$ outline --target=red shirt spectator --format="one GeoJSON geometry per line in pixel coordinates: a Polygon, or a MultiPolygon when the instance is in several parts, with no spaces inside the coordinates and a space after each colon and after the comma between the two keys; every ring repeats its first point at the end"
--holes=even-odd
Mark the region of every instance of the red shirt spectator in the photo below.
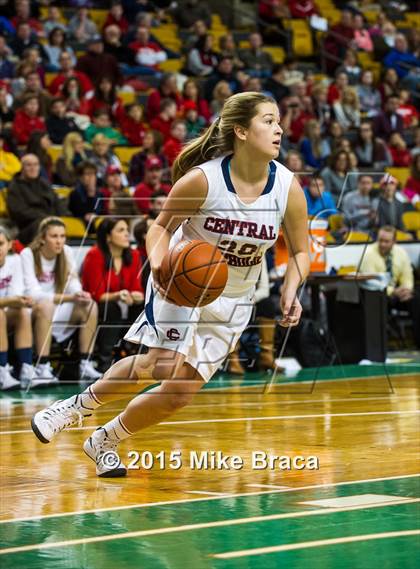
{"type": "Polygon", "coordinates": [[[399,106],[396,112],[402,117],[403,121],[404,128],[410,128],[413,126],[417,126],[418,122],[418,118],[419,114],[416,108],[411,104],[407,103],[399,106]]]}
{"type": "Polygon", "coordinates": [[[70,78],[76,78],[79,82],[82,94],[85,94],[93,89],[93,86],[89,78],[82,72],[72,70],[70,74],[59,73],[53,80],[49,86],[49,92],[55,96],[61,95],[63,87],[66,81],[70,78]]]}
{"type": "Polygon", "coordinates": [[[102,30],[104,31],[108,26],[112,25],[116,25],[120,29],[122,34],[125,34],[128,30],[129,26],[128,22],[124,16],[122,4],[118,3],[114,3],[111,7],[104,24],[102,30]]]}
{"type": "Polygon", "coordinates": [[[307,18],[313,15],[318,14],[318,11],[313,0],[289,0],[289,7],[290,13],[293,18],[307,18]]]}
{"type": "Polygon", "coordinates": [[[394,167],[408,167],[411,163],[412,158],[405,141],[401,135],[397,132],[393,132],[390,137],[388,146],[392,157],[394,167]]]}
{"type": "Polygon", "coordinates": [[[36,130],[41,131],[46,131],[46,126],[43,117],[38,116],[39,102],[36,97],[30,97],[26,99],[22,108],[16,111],[15,117],[13,123],[13,134],[18,145],[25,145],[28,143],[31,133],[36,130]]]}
{"type": "Polygon", "coordinates": [[[111,269],[105,265],[105,257],[103,253],[97,246],[93,246],[87,254],[83,264],[82,276],[83,290],[89,291],[95,301],[99,302],[101,297],[106,293],[117,292],[124,289],[131,291],[143,292],[140,279],[141,265],[140,255],[137,249],[131,249],[132,261],[130,265],[123,264],[118,275],[112,265],[111,269]]]}
{"type": "Polygon", "coordinates": [[[161,160],[157,157],[151,157],[146,160],[145,167],[145,174],[144,181],[136,186],[134,196],[137,207],[140,213],[148,214],[150,210],[150,199],[153,194],[158,191],[161,190],[168,194],[171,188],[170,185],[161,183],[162,174],[163,172],[161,160]]]}
{"type": "Polygon", "coordinates": [[[175,103],[178,111],[182,108],[182,98],[178,93],[174,92],[169,93],[165,93],[160,89],[154,89],[149,96],[147,102],[147,115],[151,120],[159,114],[162,100],[166,98],[172,99],[175,103]]]}
{"type": "Polygon", "coordinates": [[[121,98],[116,95],[116,86],[109,77],[103,76],[99,81],[95,89],[94,95],[91,98],[87,97],[89,108],[88,114],[92,117],[94,116],[96,111],[100,109],[105,109],[115,121],[120,122],[125,115],[123,104],[121,98]]]}
{"type": "Polygon", "coordinates": [[[136,104],[128,105],[127,112],[123,117],[120,123],[122,133],[126,138],[130,144],[137,146],[142,146],[146,129],[146,125],[142,122],[143,110],[140,104],[136,104]]]}
{"type": "Polygon", "coordinates": [[[170,135],[163,147],[163,154],[167,157],[169,165],[172,166],[176,158],[181,151],[187,135],[186,125],[183,120],[178,119],[174,121],[171,127],[170,135]]]}
{"type": "Polygon", "coordinates": [[[167,59],[166,52],[156,43],[150,40],[150,34],[148,29],[143,26],[139,26],[136,35],[136,40],[127,46],[134,51],[136,64],[158,70],[159,64],[167,59]]]}
{"type": "Polygon", "coordinates": [[[212,114],[208,103],[206,99],[202,98],[199,94],[199,90],[196,81],[190,77],[185,83],[183,88],[182,105],[183,108],[187,101],[192,101],[196,103],[199,116],[203,117],[208,125],[212,114]]]}

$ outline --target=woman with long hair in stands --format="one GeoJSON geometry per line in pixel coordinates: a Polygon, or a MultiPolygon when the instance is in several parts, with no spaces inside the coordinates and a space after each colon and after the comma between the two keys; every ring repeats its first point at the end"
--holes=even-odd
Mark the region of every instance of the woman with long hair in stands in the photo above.
{"type": "Polygon", "coordinates": [[[126,335],[125,340],[148,347],[148,352],[124,358],[112,366],[99,381],[83,392],[53,404],[35,414],[32,420],[33,431],[41,442],[48,443],[62,430],[76,423],[104,404],[134,396],[122,413],[96,430],[84,443],[84,452],[95,462],[97,475],[104,477],[126,476],[127,470],[117,452],[119,442],[142,429],[158,424],[189,403],[197,392],[209,381],[235,346],[253,313],[255,287],[260,277],[263,254],[276,243],[281,224],[287,239],[289,259],[282,287],[280,307],[283,314],[281,324],[286,327],[298,325],[302,310],[297,293],[309,270],[306,202],[302,189],[291,172],[277,161],[282,133],[279,110],[275,100],[260,93],[248,92],[234,95],[227,100],[221,115],[206,132],[185,147],[173,165],[173,187],[162,210],[147,233],[146,244],[151,270],[145,301],[145,309],[126,335]],[[229,270],[227,284],[221,296],[207,306],[191,308],[172,304],[162,283],[161,264],[170,248],[181,240],[202,239],[224,251],[229,270]],[[139,395],[140,384],[157,383],[156,387],[139,395]]]}
{"type": "Polygon", "coordinates": [[[41,223],[34,239],[20,254],[21,259],[25,294],[34,298],[34,333],[38,362],[36,366],[36,378],[45,380],[49,385],[58,383],[50,362],[50,349],[53,336],[57,342],[62,343],[69,339],[78,328],[80,360],[79,369],[80,379],[90,381],[97,379],[100,375],[93,366],[90,358],[97,327],[97,306],[89,293],[83,290],[77,272],[72,250],[66,243],[66,227],[62,220],[56,217],[47,217],[41,223]]]}

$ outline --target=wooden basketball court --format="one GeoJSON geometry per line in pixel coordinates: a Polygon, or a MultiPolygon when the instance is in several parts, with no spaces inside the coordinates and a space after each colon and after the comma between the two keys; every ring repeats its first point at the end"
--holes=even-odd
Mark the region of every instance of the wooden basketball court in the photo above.
{"type": "Polygon", "coordinates": [[[94,466],[80,448],[91,430],[112,418],[124,403],[108,405],[86,420],[82,427],[64,432],[48,446],[38,442],[29,428],[32,414],[46,405],[75,391],[75,386],[64,386],[50,392],[2,395],[0,440],[2,475],[2,500],[0,567],[5,568],[183,568],[307,567],[320,568],[418,568],[420,534],[418,458],[419,444],[419,388],[420,366],[324,368],[316,373],[307,370],[296,378],[280,379],[269,393],[264,393],[265,378],[255,375],[240,381],[217,376],[190,406],[157,427],[147,429],[120,445],[125,463],[131,465],[127,479],[97,479],[94,466]],[[238,455],[243,466],[227,470],[223,464],[234,464],[226,456],[238,455]],[[284,457],[261,469],[264,454],[284,457]],[[304,457],[290,470],[284,469],[288,458],[304,457]],[[309,456],[319,460],[319,469],[309,469],[309,456]]]}

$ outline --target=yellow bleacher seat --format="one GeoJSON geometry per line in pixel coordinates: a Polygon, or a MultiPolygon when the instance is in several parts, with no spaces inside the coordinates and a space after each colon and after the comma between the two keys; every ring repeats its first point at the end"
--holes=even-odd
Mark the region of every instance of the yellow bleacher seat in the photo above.
{"type": "Polygon", "coordinates": [[[416,210],[419,211],[420,211],[420,201],[417,201],[415,205],[416,210]]]}
{"type": "Polygon", "coordinates": [[[340,229],[344,226],[344,216],[341,214],[333,214],[328,217],[328,221],[329,225],[331,231],[336,231],[340,229]]]}
{"type": "Polygon", "coordinates": [[[410,23],[411,26],[415,28],[419,28],[420,26],[420,13],[418,12],[406,12],[405,15],[406,20],[410,23]]]}
{"type": "Polygon", "coordinates": [[[55,188],[54,186],[54,191],[57,196],[63,199],[67,199],[72,191],[72,188],[64,186],[56,186],[55,188]]]}
{"type": "Polygon", "coordinates": [[[347,243],[358,243],[362,242],[366,243],[370,241],[370,237],[369,234],[361,232],[353,231],[348,235],[347,243]]]}
{"type": "Polygon", "coordinates": [[[402,187],[404,187],[408,178],[410,175],[410,169],[408,168],[394,167],[387,167],[385,171],[397,179],[402,187]]]}
{"type": "Polygon", "coordinates": [[[413,236],[409,233],[399,230],[397,230],[396,233],[396,240],[399,241],[411,241],[413,240],[413,236]]]}
{"type": "Polygon", "coordinates": [[[284,49],[280,47],[268,46],[264,46],[263,51],[270,53],[275,64],[276,63],[282,63],[285,59],[285,53],[284,49]]]}
{"type": "Polygon", "coordinates": [[[93,21],[96,25],[98,29],[98,32],[100,32],[104,24],[108,14],[107,10],[93,9],[89,9],[89,16],[93,21]]]}
{"type": "Polygon", "coordinates": [[[336,243],[336,239],[329,233],[327,233],[326,238],[326,243],[328,244],[332,244],[336,243]]]}
{"type": "Polygon", "coordinates": [[[48,150],[48,154],[49,154],[54,164],[61,155],[62,153],[62,146],[60,145],[52,145],[48,150]]]}
{"type": "Polygon", "coordinates": [[[8,211],[6,197],[7,199],[7,189],[4,188],[0,190],[0,217],[8,217],[8,211]]]}
{"type": "Polygon", "coordinates": [[[123,104],[123,105],[127,105],[135,103],[137,99],[137,96],[135,92],[124,91],[120,91],[119,93],[118,91],[118,96],[121,100],[123,104]]]}
{"type": "Polygon", "coordinates": [[[340,275],[344,275],[352,273],[355,273],[357,270],[357,266],[355,265],[343,265],[338,269],[337,274],[340,275]]]}
{"type": "Polygon", "coordinates": [[[134,147],[116,146],[113,150],[121,162],[124,169],[126,171],[133,155],[140,151],[142,147],[134,147]]]}
{"type": "Polygon", "coordinates": [[[402,219],[404,227],[406,231],[411,231],[415,232],[420,230],[420,211],[407,211],[402,214],[402,219]]]}
{"type": "Polygon", "coordinates": [[[44,77],[45,83],[46,86],[48,87],[52,82],[58,74],[55,72],[47,72],[44,77]]]}
{"type": "Polygon", "coordinates": [[[86,227],[82,220],[78,218],[65,216],[61,218],[66,227],[66,231],[67,237],[72,238],[83,238],[87,233],[86,227]]]}
{"type": "Polygon", "coordinates": [[[164,71],[165,72],[178,72],[182,69],[183,65],[183,59],[178,59],[174,58],[172,59],[168,59],[160,64],[159,66],[160,70],[164,71]]]}

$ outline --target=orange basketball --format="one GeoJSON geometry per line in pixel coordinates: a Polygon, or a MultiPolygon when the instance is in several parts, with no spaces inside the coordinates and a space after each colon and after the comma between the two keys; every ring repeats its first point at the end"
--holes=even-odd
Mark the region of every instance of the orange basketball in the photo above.
{"type": "Polygon", "coordinates": [[[162,285],[168,293],[168,299],[180,306],[204,306],[214,301],[224,290],[228,276],[228,266],[223,256],[217,248],[204,241],[194,240],[190,242],[186,241],[180,242],[170,249],[163,259],[160,272],[162,285]]]}

